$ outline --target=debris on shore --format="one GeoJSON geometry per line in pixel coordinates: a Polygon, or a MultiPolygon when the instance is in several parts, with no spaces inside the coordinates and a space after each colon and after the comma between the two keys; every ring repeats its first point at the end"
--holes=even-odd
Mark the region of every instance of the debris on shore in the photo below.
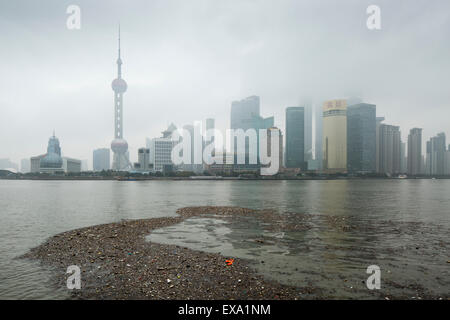
{"type": "Polygon", "coordinates": [[[296,287],[283,285],[273,281],[266,280],[250,268],[247,261],[214,254],[196,251],[178,246],[159,244],[146,241],[145,238],[152,230],[176,224],[190,217],[205,214],[212,214],[220,216],[245,215],[254,214],[256,210],[234,207],[198,207],[178,209],[178,217],[155,218],[138,220],[130,220],[78,229],[55,235],[39,246],[30,250],[23,258],[38,259],[45,265],[54,268],[55,285],[65,287],[68,276],[65,271],[69,265],[80,266],[82,289],[69,291],[72,299],[301,299],[303,294],[312,294],[315,289],[308,287],[296,287]]]}

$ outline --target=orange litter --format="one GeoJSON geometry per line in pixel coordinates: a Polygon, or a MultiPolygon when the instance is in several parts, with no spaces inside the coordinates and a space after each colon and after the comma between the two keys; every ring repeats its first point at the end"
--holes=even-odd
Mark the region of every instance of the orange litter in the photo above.
{"type": "Polygon", "coordinates": [[[228,259],[225,261],[228,266],[231,266],[233,264],[234,260],[235,259],[228,259]]]}

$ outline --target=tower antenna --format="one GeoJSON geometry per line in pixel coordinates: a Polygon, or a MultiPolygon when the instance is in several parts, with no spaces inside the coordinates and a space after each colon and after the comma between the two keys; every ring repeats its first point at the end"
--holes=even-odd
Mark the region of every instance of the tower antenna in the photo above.
{"type": "Polygon", "coordinates": [[[120,34],[121,32],[120,27],[120,23],[119,21],[118,32],[118,56],[120,60],[121,54],[121,41],[120,34]]]}

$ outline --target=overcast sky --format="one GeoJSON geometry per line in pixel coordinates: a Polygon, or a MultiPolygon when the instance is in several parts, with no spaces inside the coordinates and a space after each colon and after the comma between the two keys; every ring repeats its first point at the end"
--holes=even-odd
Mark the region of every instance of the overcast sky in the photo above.
{"type": "Polygon", "coordinates": [[[260,95],[262,116],[275,116],[275,124],[284,131],[285,107],[299,104],[303,97],[310,97],[319,105],[323,100],[358,95],[366,102],[377,104],[377,115],[386,117],[386,123],[400,125],[404,142],[411,127],[424,127],[424,140],[442,131],[450,138],[450,0],[424,0],[307,0],[226,0],[81,0],[77,1],[49,0],[0,0],[0,87],[0,158],[9,158],[14,161],[45,153],[48,139],[54,129],[61,143],[63,155],[92,161],[92,149],[109,146],[113,136],[113,93],[110,83],[116,76],[117,42],[117,27],[120,20],[122,31],[123,76],[129,87],[124,96],[124,137],[128,140],[132,162],[137,158],[137,149],[145,145],[145,137],[158,137],[171,121],[180,126],[213,116],[219,129],[228,128],[231,101],[253,95],[260,95]],[[71,30],[66,28],[66,9],[71,3],[81,7],[81,30],[71,30]],[[368,30],[366,9],[371,3],[381,7],[381,30],[368,30]]]}

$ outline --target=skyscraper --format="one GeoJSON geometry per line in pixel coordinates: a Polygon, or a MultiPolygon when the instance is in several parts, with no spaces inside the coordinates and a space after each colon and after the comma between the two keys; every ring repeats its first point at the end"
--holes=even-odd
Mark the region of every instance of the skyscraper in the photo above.
{"type": "Polygon", "coordinates": [[[230,129],[242,129],[246,130],[252,127],[252,120],[260,117],[260,98],[257,96],[251,96],[244,99],[237,101],[233,101],[231,105],[230,129]]]}
{"type": "Polygon", "coordinates": [[[377,172],[381,173],[392,174],[396,174],[404,172],[402,169],[402,150],[401,133],[398,126],[394,126],[385,124],[379,124],[378,134],[377,139],[379,143],[379,146],[377,154],[377,172]]]}
{"type": "Polygon", "coordinates": [[[118,171],[131,169],[131,165],[127,155],[128,147],[128,143],[123,137],[123,95],[127,89],[127,83],[122,78],[121,65],[122,67],[120,40],[120,28],[119,26],[118,49],[117,69],[118,73],[117,78],[112,81],[112,88],[114,92],[114,107],[115,117],[114,115],[115,123],[115,138],[111,144],[111,148],[114,154],[113,157],[113,164],[112,169],[118,171]]]}
{"type": "Polygon", "coordinates": [[[231,116],[230,129],[241,129],[245,130],[250,129],[268,129],[274,125],[274,118],[272,117],[264,118],[260,116],[260,98],[257,96],[251,96],[239,101],[233,101],[231,108],[231,116]]]}
{"type": "Polygon", "coordinates": [[[431,138],[427,143],[426,165],[427,169],[426,174],[441,175],[445,174],[446,160],[446,138],[445,133],[440,133],[436,136],[431,138]]]}
{"type": "Polygon", "coordinates": [[[308,161],[313,159],[312,132],[313,114],[311,98],[310,100],[309,98],[304,100],[306,101],[303,103],[304,111],[304,152],[305,154],[304,159],[305,163],[308,161]]]}
{"type": "MultiPolygon", "coordinates": [[[[258,96],[251,96],[239,101],[233,101],[231,106],[230,129],[241,129],[245,131],[249,129],[254,129],[256,132],[257,142],[256,151],[259,165],[259,129],[267,129],[274,126],[274,117],[264,118],[260,116],[260,100],[258,96]]],[[[247,140],[245,144],[245,164],[253,166],[250,162],[249,151],[250,153],[249,141],[247,140]]],[[[234,149],[233,151],[235,155],[234,163],[237,164],[237,141],[235,137],[234,149]]]]}
{"type": "Polygon", "coordinates": [[[445,154],[445,160],[446,158],[445,162],[446,166],[444,167],[446,167],[445,172],[446,175],[450,175],[450,146],[449,144],[448,149],[445,154]]]}
{"type": "Polygon", "coordinates": [[[304,137],[305,133],[304,129],[305,117],[305,107],[286,107],[286,157],[285,162],[286,168],[298,168],[305,169],[305,154],[304,150],[305,146],[305,141],[304,137]]]}
{"type": "Polygon", "coordinates": [[[109,170],[110,168],[110,149],[106,148],[100,148],[102,149],[97,149],[93,151],[93,170],[96,171],[109,170]]]}
{"type": "Polygon", "coordinates": [[[422,170],[422,161],[423,163],[422,154],[422,128],[412,128],[408,137],[408,161],[407,174],[414,175],[421,174],[422,170]]]}
{"type": "Polygon", "coordinates": [[[323,136],[322,140],[323,160],[323,170],[330,172],[347,172],[347,121],[346,108],[347,110],[346,100],[339,99],[337,100],[332,100],[324,102],[323,107],[323,136]]]}
{"type": "Polygon", "coordinates": [[[318,164],[318,169],[322,169],[323,165],[323,145],[322,147],[323,141],[323,112],[322,105],[315,104],[314,107],[314,118],[315,130],[314,128],[315,134],[315,147],[314,158],[318,164]]]}
{"type": "Polygon", "coordinates": [[[368,173],[376,171],[376,105],[364,103],[358,103],[360,104],[352,105],[347,107],[347,167],[349,172],[355,172],[368,173]]]}
{"type": "Polygon", "coordinates": [[[380,134],[379,134],[381,123],[386,119],[383,117],[377,117],[376,120],[376,172],[380,172],[380,156],[379,158],[380,150],[380,139],[379,141],[380,134]]]}

